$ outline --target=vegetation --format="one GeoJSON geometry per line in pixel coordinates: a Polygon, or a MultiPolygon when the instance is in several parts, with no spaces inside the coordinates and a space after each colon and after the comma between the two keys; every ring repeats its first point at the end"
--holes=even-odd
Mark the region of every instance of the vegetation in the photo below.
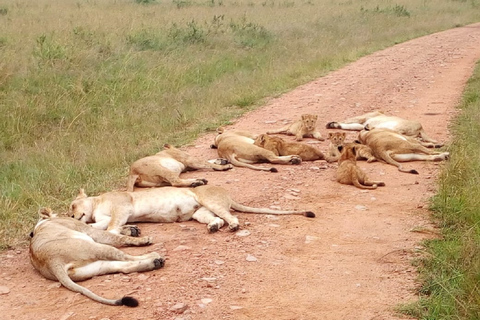
{"type": "Polygon", "coordinates": [[[477,64],[476,72],[469,82],[460,107],[460,113],[456,118],[452,128],[453,135],[453,144],[449,147],[451,154],[451,159],[447,162],[440,179],[440,189],[437,195],[433,198],[432,205],[435,219],[442,230],[442,238],[425,242],[429,256],[420,263],[423,284],[420,293],[421,298],[418,303],[405,307],[404,311],[421,319],[480,319],[480,196],[480,152],[478,141],[480,134],[480,64],[477,64]]]}
{"type": "Polygon", "coordinates": [[[171,1],[151,0],[0,0],[0,249],[15,246],[25,241],[36,219],[38,207],[49,206],[60,212],[64,211],[80,186],[93,193],[124,187],[128,165],[139,157],[156,152],[166,142],[178,145],[189,143],[197,136],[262,103],[264,97],[276,95],[315,78],[369,53],[408,39],[480,20],[479,0],[458,1],[448,0],[357,1],[281,0],[175,0],[171,1]]]}

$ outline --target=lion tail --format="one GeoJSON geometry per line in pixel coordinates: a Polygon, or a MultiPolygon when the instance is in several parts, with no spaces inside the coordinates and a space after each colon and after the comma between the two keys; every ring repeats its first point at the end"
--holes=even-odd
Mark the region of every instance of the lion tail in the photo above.
{"type": "Polygon", "coordinates": [[[124,305],[130,307],[138,307],[138,300],[132,297],[126,296],[120,299],[109,299],[101,297],[84,287],[79,285],[72,280],[69,276],[65,268],[59,263],[52,262],[51,267],[51,271],[53,274],[62,285],[68,289],[74,292],[80,293],[95,301],[99,302],[104,304],[117,306],[124,305]]]}
{"type": "Polygon", "coordinates": [[[241,167],[245,167],[251,169],[261,171],[278,172],[278,170],[277,169],[273,167],[269,168],[256,166],[246,163],[240,161],[234,156],[236,155],[230,155],[232,156],[228,156],[227,159],[229,162],[235,166],[241,167]]]}
{"type": "Polygon", "coordinates": [[[232,201],[231,206],[231,208],[237,211],[248,213],[268,214],[277,215],[303,215],[307,217],[314,218],[315,214],[311,211],[286,210],[278,210],[267,208],[258,208],[246,206],[238,203],[234,201],[232,201]]]}

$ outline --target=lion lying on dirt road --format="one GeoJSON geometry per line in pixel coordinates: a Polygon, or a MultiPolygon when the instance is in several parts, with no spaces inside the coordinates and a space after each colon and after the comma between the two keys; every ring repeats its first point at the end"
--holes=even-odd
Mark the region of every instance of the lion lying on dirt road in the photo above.
{"type": "Polygon", "coordinates": [[[181,188],[169,187],[146,189],[133,192],[118,191],[105,193],[95,197],[88,197],[81,188],[77,198],[70,204],[69,214],[73,217],[86,223],[92,223],[91,226],[98,229],[103,229],[115,233],[120,233],[124,231],[124,224],[134,222],[159,222],[163,223],[187,221],[193,219],[201,223],[207,224],[208,232],[216,232],[227,222],[231,231],[239,230],[239,220],[230,213],[230,209],[243,212],[285,215],[304,215],[308,217],[315,217],[314,213],[310,211],[282,210],[275,210],[267,208],[256,208],[242,205],[232,200],[227,191],[220,187],[205,185],[194,188],[181,188]]]}
{"type": "Polygon", "coordinates": [[[359,133],[359,141],[363,144],[367,145],[371,150],[376,159],[381,160],[397,167],[399,171],[415,174],[419,173],[413,169],[406,169],[398,162],[419,161],[440,161],[449,159],[449,152],[436,152],[423,146],[417,139],[402,135],[392,130],[377,128],[369,131],[365,129],[359,133]]]}
{"type": "MultiPolygon", "coordinates": [[[[336,158],[340,158],[340,154],[339,147],[344,145],[346,136],[345,132],[330,132],[327,139],[331,141],[328,148],[328,156],[336,158]]],[[[355,149],[356,153],[356,160],[367,160],[368,163],[376,161],[376,159],[373,155],[371,150],[368,146],[361,144],[357,144],[355,149]]]]}
{"type": "Polygon", "coordinates": [[[333,162],[337,161],[339,157],[331,157],[328,155],[324,155],[319,149],[307,144],[299,142],[290,141],[286,141],[279,137],[270,136],[267,134],[261,134],[255,139],[254,144],[255,145],[271,151],[278,156],[297,155],[301,157],[302,161],[306,161],[325,160],[328,162],[333,162]]]}
{"type": "Polygon", "coordinates": [[[427,147],[433,147],[438,148],[443,146],[426,134],[420,122],[413,120],[407,120],[399,117],[386,115],[379,111],[375,111],[347,119],[343,122],[329,122],[326,126],[327,129],[338,129],[360,131],[365,129],[367,130],[371,130],[375,128],[384,129],[389,129],[402,134],[402,135],[420,139],[422,144],[427,147]]]}
{"type": "Polygon", "coordinates": [[[293,135],[295,136],[297,141],[301,141],[305,137],[312,137],[319,140],[323,141],[325,140],[322,136],[320,132],[316,128],[316,124],[318,117],[317,115],[307,114],[303,114],[300,119],[291,124],[285,126],[281,128],[267,131],[267,134],[274,134],[278,133],[282,134],[293,135]]]}
{"type": "Polygon", "coordinates": [[[339,165],[337,170],[336,177],[337,181],[342,184],[353,185],[358,188],[363,189],[375,189],[379,186],[385,186],[385,183],[382,181],[373,181],[369,180],[365,172],[361,168],[357,166],[356,161],[357,155],[355,150],[362,145],[355,143],[347,143],[342,146],[338,147],[341,154],[339,161],[339,165]]]}
{"type": "Polygon", "coordinates": [[[161,268],[164,264],[164,259],[157,253],[153,252],[149,254],[138,256],[129,255],[114,247],[129,246],[142,246],[151,244],[153,240],[149,237],[142,237],[136,238],[112,233],[95,229],[78,220],[67,217],[58,217],[48,208],[42,208],[39,212],[40,218],[32,233],[29,252],[32,265],[46,278],[52,280],[58,280],[63,286],[72,291],[80,293],[100,303],[111,305],[123,305],[131,307],[138,307],[138,301],[131,297],[124,297],[120,299],[108,299],[101,297],[75,282],[85,280],[100,275],[122,272],[127,273],[149,271],[161,268]]]}
{"type": "Polygon", "coordinates": [[[266,162],[277,164],[299,164],[303,161],[298,155],[278,156],[272,152],[261,147],[254,145],[254,141],[257,137],[257,135],[248,132],[235,130],[231,131],[226,131],[223,127],[217,128],[217,134],[211,147],[217,150],[219,156],[226,159],[232,164],[239,167],[245,167],[250,169],[263,171],[278,172],[277,168],[266,168],[252,165],[253,163],[266,162]]]}
{"type": "Polygon", "coordinates": [[[168,144],[163,145],[165,149],[153,155],[142,158],[136,161],[131,165],[129,177],[127,183],[127,191],[133,191],[135,186],[140,187],[157,187],[169,185],[179,187],[192,187],[207,184],[207,179],[182,179],[179,177],[181,173],[191,170],[204,169],[213,169],[219,171],[225,171],[234,167],[223,159],[217,159],[217,163],[211,163],[205,160],[198,159],[191,156],[187,153],[168,144]]]}

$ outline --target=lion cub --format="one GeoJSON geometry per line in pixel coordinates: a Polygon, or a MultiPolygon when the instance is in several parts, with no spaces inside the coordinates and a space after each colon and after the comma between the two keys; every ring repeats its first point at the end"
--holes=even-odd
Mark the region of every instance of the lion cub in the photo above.
{"type": "Polygon", "coordinates": [[[334,162],[338,160],[340,154],[339,152],[337,157],[332,157],[324,155],[319,149],[304,143],[286,141],[279,137],[270,136],[267,134],[260,134],[255,140],[254,144],[261,147],[271,151],[278,156],[297,155],[301,157],[303,161],[325,160],[328,162],[334,162]]]}
{"type": "Polygon", "coordinates": [[[287,125],[279,129],[268,131],[267,134],[273,134],[278,133],[290,135],[295,135],[297,141],[301,141],[305,137],[312,137],[319,140],[323,141],[325,140],[322,136],[320,132],[316,128],[316,124],[318,117],[317,115],[309,114],[302,114],[301,119],[289,125],[287,125]]]}
{"type": "Polygon", "coordinates": [[[339,146],[339,151],[341,151],[341,155],[339,161],[339,165],[337,171],[337,180],[339,183],[353,185],[358,188],[365,189],[375,189],[379,186],[385,186],[385,183],[381,181],[370,181],[363,170],[357,166],[356,161],[356,150],[359,144],[353,143],[348,143],[343,146],[339,146]]]}
{"type": "MultiPolygon", "coordinates": [[[[331,141],[330,142],[328,150],[328,155],[331,157],[335,157],[338,159],[340,156],[340,152],[338,148],[339,146],[343,146],[345,141],[346,136],[346,132],[330,132],[327,139],[331,141]]],[[[358,144],[356,148],[356,160],[365,160],[369,163],[377,160],[373,154],[371,149],[367,146],[362,144],[358,144]]]]}

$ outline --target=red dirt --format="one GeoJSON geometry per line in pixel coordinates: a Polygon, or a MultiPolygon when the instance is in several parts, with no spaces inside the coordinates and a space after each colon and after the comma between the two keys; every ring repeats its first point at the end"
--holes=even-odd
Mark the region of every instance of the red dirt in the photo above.
{"type": "MultiPolygon", "coordinates": [[[[315,220],[298,216],[273,218],[269,216],[238,213],[242,231],[248,230],[250,234],[244,237],[225,228],[214,234],[208,234],[205,226],[194,221],[170,224],[140,224],[144,235],[154,235],[155,245],[142,248],[125,248],[126,252],[138,254],[157,250],[167,257],[164,269],[139,274],[102,276],[81,283],[95,292],[106,297],[117,298],[127,294],[139,298],[140,306],[135,309],[102,305],[61,287],[58,283],[43,279],[29,263],[27,247],[8,251],[0,255],[0,310],[2,319],[243,319],[388,319],[407,318],[394,312],[398,304],[414,301],[417,275],[411,261],[422,254],[421,240],[434,236],[435,230],[429,221],[428,199],[436,190],[436,177],[442,164],[414,162],[405,165],[419,171],[419,175],[400,173],[395,167],[380,163],[358,162],[371,179],[385,180],[386,187],[370,191],[362,191],[352,186],[340,185],[335,180],[336,165],[320,161],[303,163],[297,166],[277,166],[279,173],[260,172],[239,168],[226,172],[196,171],[184,175],[190,177],[206,177],[210,184],[225,186],[239,202],[254,206],[278,206],[284,208],[306,208],[317,213],[315,220]],[[172,311],[172,307],[178,303],[186,305],[184,313],[172,311]],[[257,261],[247,261],[247,256],[254,256],[257,261]]],[[[449,142],[448,125],[453,116],[464,86],[480,56],[480,23],[442,32],[403,43],[371,55],[270,101],[263,107],[238,119],[231,128],[247,130],[258,133],[283,125],[285,120],[296,120],[302,112],[319,114],[318,128],[326,136],[325,124],[377,109],[393,115],[420,120],[429,135],[443,142],[449,142]]],[[[205,158],[216,158],[216,151],[209,148],[214,136],[210,134],[196,140],[195,147],[185,148],[192,154],[205,158]]],[[[356,138],[356,133],[348,133],[348,141],[356,138]]],[[[328,141],[317,144],[326,151],[328,141]]]]}

